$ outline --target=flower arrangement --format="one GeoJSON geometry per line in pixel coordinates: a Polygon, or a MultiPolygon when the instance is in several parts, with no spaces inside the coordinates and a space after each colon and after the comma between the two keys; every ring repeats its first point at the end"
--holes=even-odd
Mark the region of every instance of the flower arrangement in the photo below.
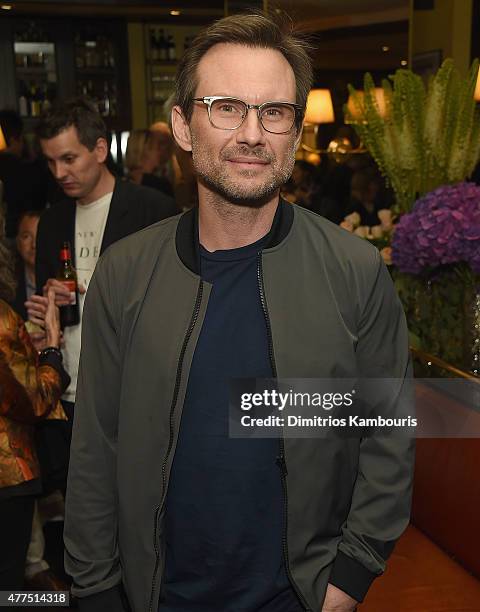
{"type": "Polygon", "coordinates": [[[418,347],[478,376],[480,360],[480,302],[479,296],[480,266],[480,187],[470,182],[462,182],[455,185],[442,186],[425,195],[416,202],[411,212],[403,215],[396,226],[392,241],[392,261],[396,270],[394,276],[397,289],[406,311],[411,335],[416,337],[418,347]]]}
{"type": "MultiPolygon", "coordinates": [[[[373,80],[370,74],[365,74],[363,94],[349,86],[352,102],[344,107],[346,121],[353,124],[360,138],[394,191],[396,225],[386,234],[391,240],[391,273],[408,319],[412,345],[480,377],[480,187],[467,182],[480,158],[480,107],[475,103],[474,92],[478,74],[478,59],[473,62],[468,75],[462,76],[451,59],[447,59],[426,86],[420,77],[409,70],[400,70],[382,82],[385,108],[378,104],[373,80]]],[[[362,229],[347,217],[342,226],[374,241],[373,228],[362,229]]],[[[380,249],[386,262],[389,253],[384,247],[380,249]]]]}
{"type": "Polygon", "coordinates": [[[396,227],[392,243],[392,262],[402,272],[418,275],[444,265],[466,263],[474,273],[480,274],[480,187],[472,183],[463,182],[458,184],[439,187],[418,200],[410,213],[402,215],[396,227]]]}
{"type": "Polygon", "coordinates": [[[383,259],[388,266],[392,264],[390,244],[394,229],[392,211],[389,209],[382,209],[377,212],[380,221],[380,225],[370,226],[366,226],[360,225],[361,219],[360,215],[356,211],[346,216],[339,226],[362,238],[367,239],[379,249],[383,259]]]}
{"type": "Polygon", "coordinates": [[[439,70],[430,80],[426,88],[421,78],[410,70],[400,69],[391,77],[382,81],[385,103],[385,113],[377,104],[373,78],[367,73],[364,80],[364,96],[349,85],[355,116],[347,104],[344,108],[345,119],[353,125],[363,143],[375,160],[383,175],[387,177],[396,197],[396,213],[409,212],[417,199],[441,185],[458,183],[470,176],[480,157],[480,110],[473,99],[478,73],[478,60],[474,61],[467,76],[462,76],[451,59],[446,59],[439,70]]]}

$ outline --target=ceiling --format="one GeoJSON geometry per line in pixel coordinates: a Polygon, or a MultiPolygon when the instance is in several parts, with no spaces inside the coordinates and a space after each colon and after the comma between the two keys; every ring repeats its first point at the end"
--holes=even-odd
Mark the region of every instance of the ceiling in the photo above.
{"type": "MultiPolygon", "coordinates": [[[[389,70],[400,66],[400,62],[408,55],[408,32],[409,0],[264,0],[269,9],[287,12],[292,17],[298,29],[315,34],[315,46],[314,61],[318,70],[389,70]],[[381,50],[386,44],[389,48],[388,53],[381,50]]],[[[224,15],[225,0],[11,0],[12,8],[7,15],[45,15],[50,17],[79,16],[103,17],[108,16],[122,16],[131,21],[153,19],[168,23],[209,23],[224,15]],[[179,9],[181,16],[170,16],[171,9],[179,9]]],[[[263,0],[227,0],[228,4],[236,7],[252,5],[261,6],[263,0]]],[[[0,12],[2,17],[7,12],[0,12]]]]}
{"type": "MultiPolygon", "coordinates": [[[[283,10],[289,14],[306,29],[319,30],[343,27],[350,27],[372,23],[393,22],[408,19],[409,0],[263,0],[268,8],[283,10]]],[[[170,10],[177,9],[181,11],[181,19],[210,14],[215,19],[224,12],[225,0],[48,0],[11,0],[10,4],[14,7],[11,13],[18,12],[24,13],[29,12],[43,13],[70,14],[90,12],[94,14],[122,14],[127,16],[138,15],[170,15],[170,10]]],[[[262,0],[228,0],[227,4],[238,6],[262,6],[262,0]]]]}
{"type": "Polygon", "coordinates": [[[382,11],[387,9],[408,8],[409,0],[297,0],[294,2],[291,0],[271,0],[268,4],[272,6],[280,6],[286,10],[294,8],[306,16],[316,16],[321,13],[324,16],[330,16],[342,14],[382,11]]]}
{"type": "Polygon", "coordinates": [[[305,30],[314,31],[359,26],[377,23],[390,23],[409,19],[409,0],[301,0],[293,2],[289,0],[268,0],[269,7],[286,11],[305,30]]]}

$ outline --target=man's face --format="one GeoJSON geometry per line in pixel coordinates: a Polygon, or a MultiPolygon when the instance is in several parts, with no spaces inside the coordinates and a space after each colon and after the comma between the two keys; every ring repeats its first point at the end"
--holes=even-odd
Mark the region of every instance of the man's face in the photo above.
{"type": "Polygon", "coordinates": [[[47,160],[49,168],[58,183],[68,197],[79,199],[87,198],[97,185],[101,177],[102,169],[108,150],[104,139],[98,139],[96,147],[91,151],[80,142],[76,128],[71,126],[49,140],[40,140],[41,148],[47,160]]]}
{"type": "Polygon", "coordinates": [[[19,225],[17,237],[16,239],[17,249],[24,263],[33,267],[35,264],[35,253],[36,237],[39,218],[34,216],[24,216],[19,225]]]}
{"type": "MultiPolygon", "coordinates": [[[[230,202],[246,206],[258,206],[273,196],[289,177],[293,169],[298,134],[294,126],[288,134],[273,134],[264,130],[260,123],[255,109],[250,109],[242,125],[234,130],[216,129],[210,124],[206,106],[201,102],[194,102],[194,109],[190,124],[191,142],[193,162],[201,183],[209,190],[217,193],[230,202]]],[[[197,70],[198,84],[195,97],[212,96],[228,96],[237,98],[249,104],[261,104],[268,101],[296,102],[296,83],[292,68],[280,52],[270,49],[253,48],[232,44],[218,44],[208,51],[200,62],[197,70]]]]}

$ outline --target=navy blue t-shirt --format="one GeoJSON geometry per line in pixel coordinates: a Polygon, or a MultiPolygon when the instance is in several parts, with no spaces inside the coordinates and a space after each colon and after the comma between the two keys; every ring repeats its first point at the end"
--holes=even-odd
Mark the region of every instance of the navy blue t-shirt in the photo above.
{"type": "Polygon", "coordinates": [[[204,322],[193,358],[166,501],[166,567],[159,612],[298,612],[303,611],[286,575],[282,546],[284,526],[284,495],[280,470],[276,462],[279,452],[279,439],[234,439],[228,437],[229,382],[231,378],[272,377],[266,326],[257,283],[257,256],[266,239],[238,249],[210,252],[201,248],[201,277],[213,285],[204,322]]]}

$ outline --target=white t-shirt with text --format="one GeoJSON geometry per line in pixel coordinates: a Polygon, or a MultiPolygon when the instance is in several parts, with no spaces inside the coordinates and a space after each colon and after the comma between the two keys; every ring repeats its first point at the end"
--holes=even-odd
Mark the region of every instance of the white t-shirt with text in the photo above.
{"type": "MultiPolygon", "coordinates": [[[[113,193],[109,193],[99,199],[89,204],[81,205],[77,203],[76,210],[74,247],[75,251],[75,263],[78,281],[79,285],[83,285],[87,290],[100,254],[100,250],[113,193]]],[[[71,382],[62,398],[71,402],[75,401],[81,343],[81,334],[83,307],[86,293],[79,296],[80,322],[77,326],[69,326],[64,329],[64,346],[62,350],[65,368],[71,378],[71,382]]]]}

